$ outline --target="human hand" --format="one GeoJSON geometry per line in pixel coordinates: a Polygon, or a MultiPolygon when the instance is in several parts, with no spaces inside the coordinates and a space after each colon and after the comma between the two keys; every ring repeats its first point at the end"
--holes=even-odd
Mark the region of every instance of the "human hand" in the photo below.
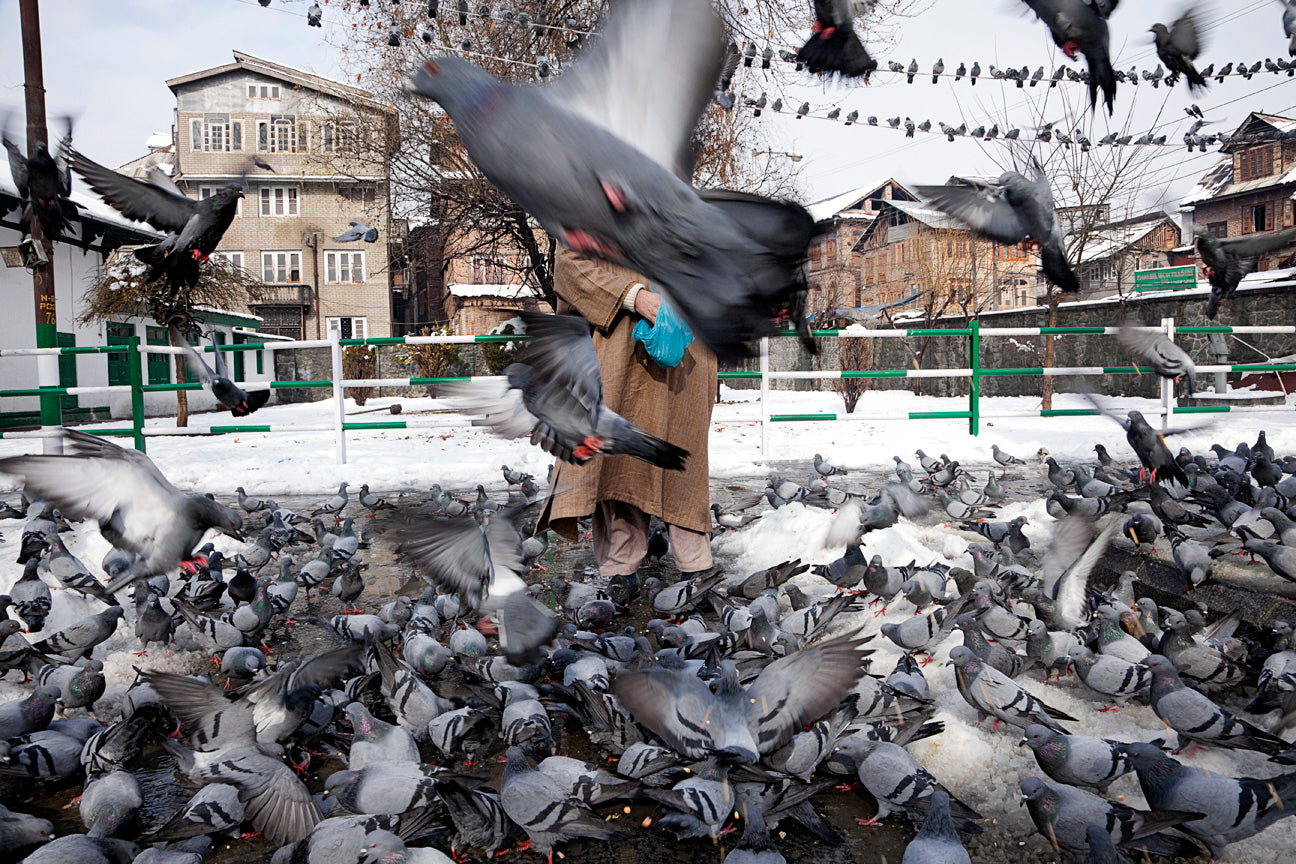
{"type": "Polygon", "coordinates": [[[640,291],[636,298],[636,308],[640,297],[647,295],[653,298],[655,318],[651,326],[647,320],[637,321],[632,332],[633,338],[643,343],[648,354],[660,367],[667,368],[676,366],[682,358],[685,351],[694,338],[690,328],[678,315],[670,304],[662,302],[656,293],[640,291]]]}
{"type": "Polygon", "coordinates": [[[636,295],[634,302],[635,310],[638,315],[650,322],[655,323],[661,300],[660,296],[650,290],[640,290],[636,295]]]}

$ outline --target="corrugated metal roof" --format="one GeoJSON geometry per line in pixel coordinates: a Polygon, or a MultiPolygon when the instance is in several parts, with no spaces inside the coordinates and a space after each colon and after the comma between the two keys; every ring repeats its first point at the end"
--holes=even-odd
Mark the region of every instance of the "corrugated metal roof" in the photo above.
{"type": "MultiPolygon", "coordinates": [[[[128,219],[102,200],[90,194],[75,189],[69,197],[76,204],[84,215],[100,223],[126,229],[134,232],[142,237],[157,240],[165,236],[146,225],[128,219]]],[[[17,198],[18,194],[16,186],[13,181],[8,161],[0,162],[0,194],[4,194],[17,198]]]]}

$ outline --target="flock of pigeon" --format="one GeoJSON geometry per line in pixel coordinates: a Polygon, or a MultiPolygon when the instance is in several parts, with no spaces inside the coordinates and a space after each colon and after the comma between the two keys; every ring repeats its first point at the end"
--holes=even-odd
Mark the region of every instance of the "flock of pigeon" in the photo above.
{"type": "MultiPolygon", "coordinates": [[[[26,519],[0,630],[0,669],[28,680],[28,694],[0,704],[0,778],[9,806],[38,791],[80,786],[79,814],[86,831],[53,838],[51,823],[16,806],[0,816],[0,839],[31,861],[195,862],[255,831],[280,863],[438,862],[528,845],[544,855],[569,840],[619,841],[641,830],[724,842],[730,864],[781,862],[776,838],[803,829],[818,843],[841,843],[840,831],[815,809],[817,796],[860,787],[877,805],[867,825],[896,814],[921,827],[903,855],[910,864],[971,861],[963,843],[1008,815],[992,797],[920,758],[953,735],[1021,739],[1036,761],[1019,779],[1022,804],[1047,842],[1097,862],[1216,855],[1296,811],[1296,748],[1282,737],[1296,721],[1296,631],[1281,619],[1264,632],[1242,626],[1240,610],[1209,623],[1202,608],[1141,596],[1132,570],[1101,591],[1097,575],[1116,537],[1137,553],[1168,539],[1186,589],[1210,580],[1214,559],[1233,552],[1260,555],[1280,578],[1296,581],[1296,457],[1275,455],[1262,433],[1254,445],[1172,454],[1136,411],[1123,418],[1136,463],[1129,467],[1097,445],[1095,463],[1064,465],[1041,453],[1038,468],[1054,488],[1045,501],[1013,500],[1002,479],[1036,467],[995,447],[984,483],[952,460],[919,452],[916,471],[897,455],[894,477],[872,493],[848,487],[844,471],[816,454],[809,484],[772,474],[763,493],[713,507],[719,549],[745,546],[778,529],[779,513],[825,520],[824,564],[789,560],[755,573],[714,571],[687,579],[531,576],[556,557],[543,533],[521,529],[539,501],[533,477],[503,466],[509,501],[462,500],[439,489],[395,519],[396,506],[363,487],[354,499],[345,483],[306,517],[237,489],[236,509],[172,487],[144,455],[71,431],[65,455],[0,459],[0,472],[24,478],[25,504],[2,515],[26,519]],[[403,556],[430,587],[408,590],[375,609],[359,552],[386,526],[395,526],[403,556]],[[863,548],[885,548],[889,532],[936,530],[945,519],[966,548],[965,565],[890,561],[863,548]],[[193,789],[190,801],[143,825],[140,814],[164,755],[193,789]],[[1166,730],[1140,739],[1085,736],[1115,707],[1152,714],[1166,730]],[[134,682],[108,689],[102,646],[132,628],[140,648],[134,682]],[[96,573],[68,550],[69,520],[93,520],[113,547],[96,573]],[[337,642],[291,660],[274,655],[294,617],[337,642]],[[188,676],[156,668],[178,634],[220,670],[188,676]],[[1043,551],[1033,548],[1026,517],[999,519],[997,510],[1034,503],[1057,517],[1043,551]],[[1247,777],[1184,762],[1195,749],[1251,751],[1247,777]],[[1134,773],[1145,810],[1108,788],[1134,773]],[[71,620],[73,594],[100,610],[71,620]],[[231,536],[196,549],[210,526],[231,536]],[[924,668],[934,658],[954,668],[953,678],[924,668]],[[557,755],[560,744],[592,760],[557,755]]],[[[649,555],[665,555],[664,532],[655,532],[649,555]]]]}

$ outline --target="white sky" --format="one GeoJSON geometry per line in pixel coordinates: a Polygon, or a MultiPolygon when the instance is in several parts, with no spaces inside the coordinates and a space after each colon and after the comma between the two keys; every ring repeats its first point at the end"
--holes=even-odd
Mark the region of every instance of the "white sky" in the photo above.
{"type": "MultiPolygon", "coordinates": [[[[44,0],[42,25],[48,112],[77,114],[77,145],[93,158],[117,165],[144,153],[143,142],[153,130],[170,130],[174,102],[164,79],[231,61],[233,48],[338,79],[351,80],[344,56],[329,42],[340,43],[350,20],[337,1],[325,5],[325,29],[307,28],[303,17],[307,3],[275,0],[268,10],[250,0],[44,0]]],[[[1019,89],[985,77],[976,87],[946,79],[932,86],[929,69],[939,56],[951,72],[962,62],[1051,69],[1065,60],[1048,39],[1045,28],[1016,0],[937,0],[920,17],[899,23],[895,45],[869,45],[884,67],[891,58],[907,65],[915,56],[923,73],[912,86],[887,73],[870,85],[806,82],[786,90],[758,76],[740,78],[737,86],[754,96],[765,88],[771,101],[781,94],[790,109],[807,100],[821,117],[835,104],[866,117],[909,116],[973,128],[1005,118],[1026,129],[1037,116],[1059,119],[1058,91],[1019,89]],[[1047,95],[1052,101],[1039,110],[1027,100],[1047,95]]],[[[993,161],[976,141],[931,135],[909,140],[886,128],[875,129],[764,112],[776,148],[801,152],[802,185],[811,201],[892,176],[906,183],[939,183],[952,174],[999,173],[993,161]]],[[[1132,111],[1135,136],[1159,120],[1172,142],[1178,142],[1190,121],[1182,110],[1195,100],[1215,124],[1205,129],[1231,131],[1250,110],[1296,111],[1296,79],[1260,72],[1250,81],[1232,77],[1194,100],[1183,83],[1167,98],[1165,88],[1120,85],[1112,128],[1118,128],[1132,111]]],[[[1274,0],[1209,0],[1201,9],[1205,46],[1198,67],[1287,56],[1279,3],[1274,0]]],[[[1174,18],[1183,8],[1182,0],[1126,0],[1112,17],[1112,46],[1116,68],[1156,66],[1148,26],[1174,18]]],[[[22,61],[17,0],[0,0],[0,110],[15,110],[14,134],[22,103],[22,61]]],[[[1188,155],[1182,146],[1171,148],[1155,177],[1161,188],[1145,198],[1175,201],[1217,158],[1214,153],[1188,155]]],[[[1095,142],[1109,130],[1104,112],[1085,133],[1095,142]]],[[[1079,100],[1084,85],[1063,83],[1059,89],[1079,100]]]]}

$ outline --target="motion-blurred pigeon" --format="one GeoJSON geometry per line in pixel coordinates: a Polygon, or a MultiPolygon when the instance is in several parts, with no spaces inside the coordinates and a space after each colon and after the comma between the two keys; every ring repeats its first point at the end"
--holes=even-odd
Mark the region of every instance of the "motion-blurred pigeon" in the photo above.
{"type": "Polygon", "coordinates": [[[1153,34],[1157,55],[1171,73],[1182,74],[1188,82],[1190,90],[1194,93],[1207,88],[1207,82],[1192,63],[1200,52],[1199,31],[1194,10],[1189,9],[1168,27],[1161,23],[1154,23],[1150,29],[1153,34]]]}
{"type": "Polygon", "coordinates": [[[1118,0],[1023,0],[1048,27],[1054,42],[1071,61],[1077,52],[1084,54],[1088,64],[1088,84],[1090,93],[1091,109],[1096,107],[1098,92],[1101,90],[1110,115],[1113,109],[1116,81],[1109,54],[1109,35],[1107,20],[1116,7],[1118,0]]]}
{"type": "Polygon", "coordinates": [[[369,226],[365,223],[360,221],[350,221],[348,229],[340,235],[333,237],[332,241],[347,243],[362,240],[367,243],[377,242],[378,230],[369,226]]]}
{"type": "Polygon", "coordinates": [[[1211,288],[1206,307],[1206,317],[1214,320],[1221,304],[1232,296],[1242,278],[1257,269],[1259,257],[1296,241],[1296,227],[1242,237],[1222,239],[1198,229],[1195,243],[1211,288]]]}
{"type": "Polygon", "coordinates": [[[854,29],[855,3],[851,0],[813,0],[814,22],[811,28],[811,36],[796,54],[796,59],[814,73],[839,74],[843,77],[863,77],[867,82],[868,76],[879,67],[876,61],[870,56],[854,29]]]}
{"type": "Polygon", "coordinates": [[[172,343],[185,349],[187,364],[204,386],[208,387],[220,403],[230,409],[232,415],[236,417],[247,416],[266,404],[270,395],[269,389],[246,392],[231,380],[227,366],[213,330],[211,335],[214,352],[215,369],[207,364],[203,355],[192,346],[176,326],[171,325],[169,330],[172,343]]]}

